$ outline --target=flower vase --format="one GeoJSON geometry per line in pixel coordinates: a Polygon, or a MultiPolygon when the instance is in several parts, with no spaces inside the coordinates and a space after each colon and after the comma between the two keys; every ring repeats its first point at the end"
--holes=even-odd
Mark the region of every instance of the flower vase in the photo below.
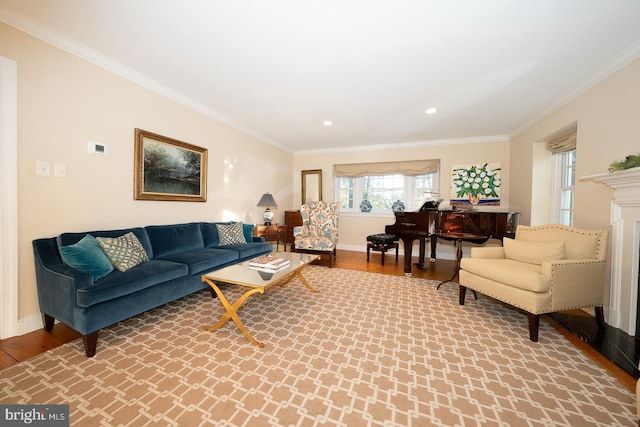
{"type": "Polygon", "coordinates": [[[366,213],[370,212],[372,209],[372,204],[366,199],[364,199],[360,205],[360,208],[361,212],[366,213]]]}
{"type": "Polygon", "coordinates": [[[480,202],[480,194],[476,195],[469,193],[468,196],[469,201],[471,205],[478,205],[480,202]]]}

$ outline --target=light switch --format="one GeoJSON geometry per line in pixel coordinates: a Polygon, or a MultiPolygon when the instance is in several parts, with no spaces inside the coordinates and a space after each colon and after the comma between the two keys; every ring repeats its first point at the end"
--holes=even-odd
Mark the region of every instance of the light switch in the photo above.
{"type": "Polygon", "coordinates": [[[36,161],[36,175],[41,176],[50,176],[50,164],[49,162],[41,161],[36,161]]]}
{"type": "Polygon", "coordinates": [[[54,165],[54,176],[57,177],[66,177],[66,164],[56,163],[54,165]]]}

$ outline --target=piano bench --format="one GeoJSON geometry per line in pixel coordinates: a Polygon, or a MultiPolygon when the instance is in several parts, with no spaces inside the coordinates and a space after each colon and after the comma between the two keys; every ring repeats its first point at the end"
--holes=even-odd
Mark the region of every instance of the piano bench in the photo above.
{"type": "Polygon", "coordinates": [[[399,245],[397,236],[390,234],[376,234],[367,236],[367,263],[370,259],[370,250],[378,251],[382,251],[381,258],[381,264],[384,265],[385,254],[387,250],[395,248],[396,252],[396,263],[398,260],[398,251],[399,245]]]}

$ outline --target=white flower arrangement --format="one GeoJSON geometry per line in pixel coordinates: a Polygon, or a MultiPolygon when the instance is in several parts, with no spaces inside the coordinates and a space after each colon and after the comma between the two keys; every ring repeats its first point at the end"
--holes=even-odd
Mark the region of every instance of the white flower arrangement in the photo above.
{"type": "Polygon", "coordinates": [[[465,168],[454,168],[452,180],[453,184],[453,188],[458,198],[468,197],[472,204],[478,204],[481,198],[499,197],[499,189],[501,184],[500,173],[499,175],[500,168],[490,169],[488,163],[484,163],[465,168]]]}

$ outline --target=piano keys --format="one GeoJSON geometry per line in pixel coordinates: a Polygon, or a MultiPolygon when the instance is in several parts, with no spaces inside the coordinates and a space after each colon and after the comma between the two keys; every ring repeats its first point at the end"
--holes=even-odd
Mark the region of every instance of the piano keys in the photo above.
{"type": "Polygon", "coordinates": [[[446,239],[446,233],[467,233],[477,236],[487,236],[487,239],[501,239],[505,237],[514,237],[520,214],[513,212],[467,210],[439,210],[432,208],[422,208],[417,212],[395,212],[396,222],[385,227],[385,233],[394,234],[403,241],[405,262],[404,271],[406,275],[411,275],[413,243],[418,239],[419,245],[418,268],[425,268],[425,253],[426,239],[430,238],[431,248],[430,259],[435,263],[437,240],[439,234],[446,239]]]}

